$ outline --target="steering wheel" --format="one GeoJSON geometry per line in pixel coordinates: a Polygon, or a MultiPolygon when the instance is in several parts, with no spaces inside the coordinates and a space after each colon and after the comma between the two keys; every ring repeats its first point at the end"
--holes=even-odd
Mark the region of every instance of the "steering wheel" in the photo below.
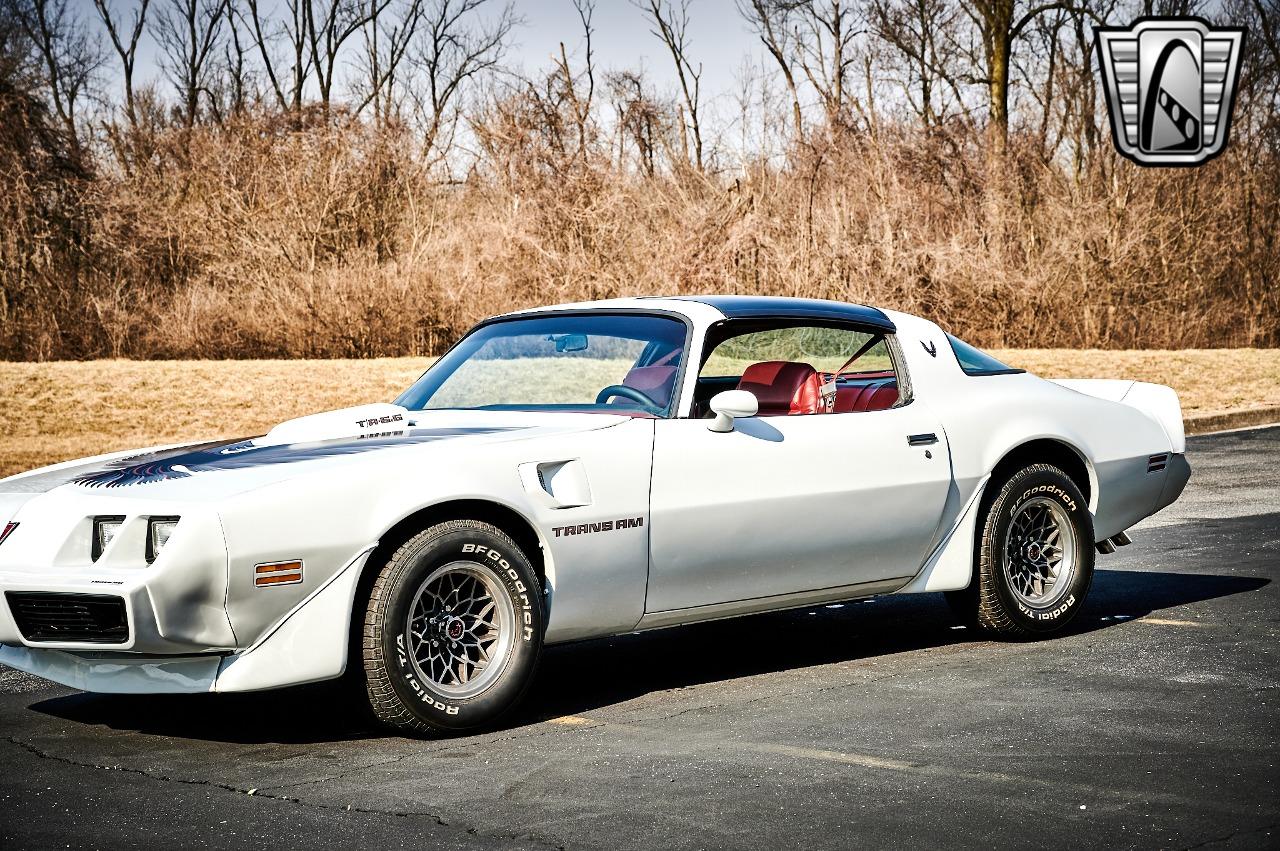
{"type": "Polygon", "coordinates": [[[620,384],[608,385],[600,391],[596,398],[596,404],[605,404],[609,399],[619,396],[625,397],[646,407],[650,407],[656,410],[660,410],[664,407],[641,391],[629,386],[620,384]]]}

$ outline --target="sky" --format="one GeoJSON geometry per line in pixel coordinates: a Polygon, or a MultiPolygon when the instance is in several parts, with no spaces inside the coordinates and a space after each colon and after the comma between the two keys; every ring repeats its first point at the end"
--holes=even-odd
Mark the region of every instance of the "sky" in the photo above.
{"type": "MultiPolygon", "coordinates": [[[[692,58],[703,65],[703,99],[712,100],[731,91],[745,55],[759,56],[763,48],[736,11],[734,0],[692,0],[688,33],[692,58]]],[[[642,12],[629,0],[596,0],[594,47],[598,72],[643,67],[661,90],[673,93],[676,82],[671,57],[657,37],[652,34],[642,12]]],[[[584,59],[581,25],[571,0],[516,0],[511,4],[526,23],[515,31],[507,63],[531,75],[550,66],[562,40],[577,68],[584,59]]],[[[139,47],[138,83],[162,80],[154,40],[149,38],[139,47]]],[[[92,0],[72,0],[87,20],[96,21],[92,0]]],[[[132,0],[113,0],[112,7],[121,11],[132,8],[132,0]]],[[[499,9],[502,0],[490,0],[490,9],[499,9]]],[[[152,0],[153,9],[167,0],[152,0]]]]}
{"type": "MultiPolygon", "coordinates": [[[[737,12],[734,0],[692,0],[689,25],[690,55],[703,66],[703,91],[713,96],[731,91],[745,55],[758,55],[763,48],[737,12]]],[[[659,39],[652,34],[642,12],[628,0],[598,0],[594,21],[596,28],[594,44],[598,67],[605,71],[643,66],[660,86],[676,86],[671,57],[659,39]]],[[[512,56],[529,71],[547,65],[564,39],[567,50],[578,51],[579,62],[583,58],[580,22],[570,0],[517,0],[514,7],[528,22],[517,35],[519,43],[512,56]]]]}

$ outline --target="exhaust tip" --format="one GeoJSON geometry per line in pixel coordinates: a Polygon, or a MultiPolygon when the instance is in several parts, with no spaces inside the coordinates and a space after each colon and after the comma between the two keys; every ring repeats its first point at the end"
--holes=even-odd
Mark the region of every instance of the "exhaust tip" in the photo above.
{"type": "Polygon", "coordinates": [[[1115,552],[1116,547],[1110,539],[1096,543],[1095,546],[1099,554],[1110,554],[1115,552]]]}
{"type": "Polygon", "coordinates": [[[1112,536],[1109,540],[1117,546],[1129,546],[1132,542],[1131,538],[1124,532],[1119,533],[1119,534],[1112,536]]]}

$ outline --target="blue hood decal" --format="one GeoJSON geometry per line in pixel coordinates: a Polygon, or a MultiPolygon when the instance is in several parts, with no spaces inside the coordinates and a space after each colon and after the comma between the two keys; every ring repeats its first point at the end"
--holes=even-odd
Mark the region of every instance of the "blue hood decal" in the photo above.
{"type": "Polygon", "coordinates": [[[514,430],[510,428],[471,427],[465,428],[413,429],[404,434],[348,438],[315,442],[259,446],[250,439],[214,442],[124,459],[108,465],[105,469],[75,477],[70,482],[88,487],[117,487],[191,477],[193,474],[292,463],[321,458],[354,454],[383,448],[436,441],[453,437],[486,434],[514,430]]]}

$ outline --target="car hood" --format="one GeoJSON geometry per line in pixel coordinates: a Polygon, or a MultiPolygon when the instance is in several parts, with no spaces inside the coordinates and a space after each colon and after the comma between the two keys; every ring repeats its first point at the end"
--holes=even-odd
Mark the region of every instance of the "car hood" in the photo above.
{"type": "Polygon", "coordinates": [[[145,449],[69,462],[0,480],[0,502],[13,502],[4,495],[36,495],[64,488],[146,498],[205,499],[261,487],[297,475],[313,473],[326,466],[352,463],[358,456],[377,456],[431,444],[447,443],[450,449],[609,427],[628,420],[626,416],[564,412],[479,411],[451,410],[413,412],[392,404],[376,404],[338,410],[286,421],[260,437],[145,449]]]}

